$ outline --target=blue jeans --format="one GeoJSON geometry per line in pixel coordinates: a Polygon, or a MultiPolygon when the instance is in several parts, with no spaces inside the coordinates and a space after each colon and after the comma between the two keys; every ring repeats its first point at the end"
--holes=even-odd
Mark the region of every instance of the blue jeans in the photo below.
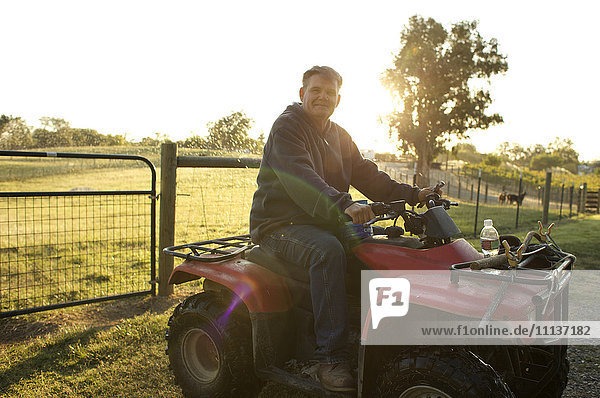
{"type": "Polygon", "coordinates": [[[324,364],[331,364],[348,361],[349,357],[348,346],[348,312],[345,281],[347,261],[344,246],[332,232],[310,225],[287,225],[262,238],[260,243],[261,247],[288,262],[307,269],[309,273],[312,304],[317,348],[315,352],[315,359],[324,364]]]}

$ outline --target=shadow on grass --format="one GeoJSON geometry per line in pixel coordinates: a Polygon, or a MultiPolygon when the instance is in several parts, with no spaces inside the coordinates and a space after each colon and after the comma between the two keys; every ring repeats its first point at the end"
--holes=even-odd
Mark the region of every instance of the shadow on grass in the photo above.
{"type": "Polygon", "coordinates": [[[104,352],[92,353],[85,355],[80,355],[77,350],[89,343],[98,333],[99,329],[87,329],[89,330],[71,332],[59,337],[53,342],[40,346],[35,354],[22,360],[14,362],[9,368],[0,373],[0,391],[6,391],[13,385],[35,377],[44,372],[51,372],[66,376],[82,370],[97,362],[103,357],[107,357],[115,353],[116,347],[112,347],[104,352]]]}
{"type": "Polygon", "coordinates": [[[190,294],[189,289],[184,289],[169,297],[154,297],[148,296],[128,298],[94,304],[90,304],[69,308],[53,310],[40,313],[18,316],[4,319],[0,319],[0,349],[7,345],[24,343],[35,338],[47,336],[69,327],[87,327],[103,328],[112,326],[128,319],[148,313],[160,314],[169,310],[183,298],[190,294]]]}

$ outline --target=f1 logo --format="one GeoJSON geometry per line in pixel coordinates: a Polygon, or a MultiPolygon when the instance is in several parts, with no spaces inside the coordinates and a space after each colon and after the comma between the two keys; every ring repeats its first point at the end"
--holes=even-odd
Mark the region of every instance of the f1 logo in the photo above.
{"type": "Polygon", "coordinates": [[[404,278],[374,278],[369,281],[369,293],[371,313],[373,324],[373,329],[377,329],[380,321],[385,317],[400,317],[404,316],[408,313],[410,293],[410,282],[404,278]]]}

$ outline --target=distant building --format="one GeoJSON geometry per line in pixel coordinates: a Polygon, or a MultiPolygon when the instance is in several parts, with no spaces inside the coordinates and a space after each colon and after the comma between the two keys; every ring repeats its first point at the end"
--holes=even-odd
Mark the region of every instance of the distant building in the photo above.
{"type": "Polygon", "coordinates": [[[596,168],[596,166],[589,164],[579,164],[577,167],[578,175],[583,175],[593,173],[596,168]]]}
{"type": "Polygon", "coordinates": [[[367,149],[369,150],[360,150],[362,157],[369,160],[374,160],[375,158],[375,151],[371,149],[367,149]]]}

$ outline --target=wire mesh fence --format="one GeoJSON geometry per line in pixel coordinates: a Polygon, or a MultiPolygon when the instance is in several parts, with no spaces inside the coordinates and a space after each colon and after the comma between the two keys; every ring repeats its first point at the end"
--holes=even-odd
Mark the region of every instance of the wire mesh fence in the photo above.
{"type": "Polygon", "coordinates": [[[471,225],[463,221],[461,228],[466,235],[477,235],[483,224],[483,219],[492,219],[500,232],[509,233],[519,228],[536,225],[538,220],[545,220],[546,224],[570,217],[582,211],[581,203],[585,200],[582,187],[565,187],[564,182],[560,184],[552,183],[552,175],[548,173],[549,182],[548,186],[550,190],[547,196],[545,195],[546,181],[538,181],[538,184],[525,183],[522,176],[517,175],[514,179],[499,179],[496,175],[484,173],[461,175],[460,171],[448,170],[434,170],[432,174],[432,178],[444,180],[447,184],[445,189],[448,195],[461,203],[459,211],[464,213],[459,219],[471,221],[471,225]],[[544,201],[548,200],[547,214],[544,214],[544,201]]]}
{"type": "Polygon", "coordinates": [[[258,169],[231,168],[179,168],[177,172],[177,200],[175,231],[175,244],[180,244],[229,236],[234,236],[248,233],[249,217],[253,194],[257,187],[256,180],[258,169]]]}
{"type": "Polygon", "coordinates": [[[9,316],[132,295],[153,293],[154,289],[150,282],[154,279],[155,175],[152,167],[152,188],[148,190],[97,190],[74,188],[68,191],[0,191],[0,317],[9,316]]]}
{"type": "MultiPolygon", "coordinates": [[[[257,169],[197,168],[178,168],[177,177],[177,202],[175,243],[180,244],[248,233],[248,223],[252,197],[256,187],[257,169]]],[[[482,174],[481,180],[476,176],[467,176],[451,170],[431,170],[430,178],[433,183],[440,180],[445,181],[444,194],[461,204],[451,209],[451,215],[461,230],[463,236],[477,236],[483,225],[483,219],[492,219],[494,224],[501,233],[510,233],[521,227],[536,226],[538,220],[542,220],[543,210],[544,187],[539,185],[530,185],[522,183],[519,191],[519,178],[496,183],[497,176],[482,174]]],[[[581,212],[582,188],[573,186],[553,185],[551,191],[548,218],[549,222],[569,217],[581,212]]],[[[409,168],[387,164],[380,164],[380,168],[397,181],[413,184],[415,172],[409,168]]],[[[354,199],[365,198],[357,191],[351,188],[351,194],[354,199]]]]}
{"type": "MultiPolygon", "coordinates": [[[[200,156],[178,156],[175,144],[163,144],[163,165],[168,164],[168,168],[162,168],[162,195],[166,190],[169,194],[161,199],[161,237],[160,248],[244,234],[248,233],[249,216],[260,160],[247,158],[208,158],[200,156]]],[[[528,196],[521,181],[504,180],[504,186],[496,185],[497,178],[481,179],[441,170],[432,170],[431,180],[446,180],[445,195],[460,202],[460,207],[452,209],[451,215],[465,237],[477,236],[485,219],[491,218],[501,234],[511,233],[521,225],[537,226],[537,221],[543,219],[541,196],[537,194],[528,196]]],[[[395,180],[411,184],[415,181],[414,171],[397,164],[379,164],[380,168],[389,174],[395,180]]],[[[171,258],[164,256],[159,259],[160,294],[170,294],[172,288],[167,284],[173,265],[171,258]]],[[[565,196],[563,188],[561,194],[563,199],[561,204],[550,209],[548,216],[551,221],[563,217],[562,208],[565,196]]],[[[350,192],[354,200],[365,199],[362,194],[352,188],[350,192]]]]}
{"type": "MultiPolygon", "coordinates": [[[[514,177],[510,178],[482,172],[480,178],[478,173],[468,173],[458,168],[430,169],[430,180],[432,184],[438,181],[445,181],[444,195],[460,203],[458,207],[452,208],[451,214],[465,237],[477,236],[483,225],[483,220],[491,218],[500,233],[511,233],[520,228],[533,228],[544,216],[543,204],[544,200],[545,180],[540,180],[535,184],[524,182],[521,175],[514,173],[514,177]]],[[[548,199],[548,224],[586,211],[600,212],[597,197],[598,187],[588,191],[585,185],[565,185],[564,179],[557,175],[551,184],[548,199]]],[[[383,163],[379,166],[397,181],[414,184],[416,170],[408,165],[399,163],[383,163]]]]}

